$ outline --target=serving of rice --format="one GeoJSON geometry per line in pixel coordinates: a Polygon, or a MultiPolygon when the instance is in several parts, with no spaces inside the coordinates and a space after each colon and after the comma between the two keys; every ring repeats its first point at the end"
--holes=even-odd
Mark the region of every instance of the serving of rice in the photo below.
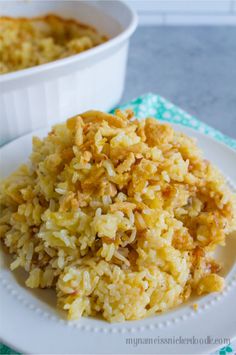
{"type": "Polygon", "coordinates": [[[117,110],[114,115],[95,111],[89,111],[70,119],[65,123],[56,125],[44,140],[35,137],[29,164],[22,166],[0,184],[0,238],[12,257],[11,270],[22,267],[29,273],[25,284],[31,288],[54,288],[57,294],[58,306],[67,311],[69,320],[85,316],[101,316],[110,322],[138,319],[165,311],[184,302],[194,293],[199,295],[223,290],[224,280],[219,274],[220,267],[214,259],[213,253],[217,245],[224,245],[226,236],[236,228],[236,198],[227,186],[224,178],[217,169],[204,159],[194,140],[173,129],[170,125],[162,124],[152,118],[137,121],[130,110],[123,112],[117,110]]]}
{"type": "Polygon", "coordinates": [[[74,20],[67,20],[55,15],[48,15],[43,17],[31,18],[22,18],[0,17],[0,74],[11,72],[35,66],[80,53],[98,45],[106,41],[106,37],[100,34],[93,28],[87,25],[81,24],[74,20]]]}

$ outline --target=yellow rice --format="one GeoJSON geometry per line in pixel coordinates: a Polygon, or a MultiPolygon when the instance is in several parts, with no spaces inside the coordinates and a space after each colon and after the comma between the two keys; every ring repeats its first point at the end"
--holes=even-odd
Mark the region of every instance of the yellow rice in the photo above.
{"type": "Polygon", "coordinates": [[[122,112],[118,110],[113,115],[96,111],[90,111],[69,119],[66,123],[56,125],[44,140],[35,137],[29,164],[22,166],[1,183],[0,194],[0,238],[14,258],[10,268],[23,267],[29,274],[25,284],[31,288],[55,288],[59,307],[67,311],[70,320],[83,316],[100,315],[109,321],[120,321],[138,319],[165,311],[184,302],[194,293],[201,294],[223,290],[224,280],[218,274],[220,267],[213,258],[213,253],[217,245],[224,245],[226,236],[236,228],[236,218],[235,197],[227,186],[224,178],[219,171],[204,159],[194,140],[179,132],[175,132],[170,125],[160,123],[154,119],[136,120],[131,111],[122,112]]]}
{"type": "Polygon", "coordinates": [[[83,52],[106,41],[107,38],[98,33],[95,29],[87,25],[81,24],[74,20],[67,20],[55,15],[48,15],[43,17],[31,18],[20,18],[0,17],[0,74],[2,74],[27,68],[50,62],[59,59],[83,52]]]}

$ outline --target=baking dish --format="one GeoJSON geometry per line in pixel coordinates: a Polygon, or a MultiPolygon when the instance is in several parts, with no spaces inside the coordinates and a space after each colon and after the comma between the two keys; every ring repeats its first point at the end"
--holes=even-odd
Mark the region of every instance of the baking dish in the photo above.
{"type": "Polygon", "coordinates": [[[0,16],[29,17],[44,15],[50,13],[56,14],[66,18],[73,18],[83,23],[93,26],[101,33],[107,35],[110,39],[105,43],[79,54],[35,67],[0,75],[0,145],[33,130],[59,122],[80,112],[91,108],[105,110],[109,110],[119,102],[123,91],[124,84],[129,40],[137,25],[137,17],[133,10],[122,1],[39,1],[34,0],[28,1],[22,0],[18,1],[0,1],[0,16]]]}

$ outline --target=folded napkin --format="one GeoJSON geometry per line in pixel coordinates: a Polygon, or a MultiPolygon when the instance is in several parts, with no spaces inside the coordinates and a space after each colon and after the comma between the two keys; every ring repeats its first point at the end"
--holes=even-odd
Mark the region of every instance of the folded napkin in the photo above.
{"type": "MultiPolygon", "coordinates": [[[[155,95],[150,93],[139,97],[123,105],[119,106],[120,109],[132,108],[135,114],[139,118],[143,118],[149,116],[157,118],[160,120],[184,125],[194,129],[200,132],[210,136],[236,150],[236,140],[233,139],[223,134],[217,130],[200,121],[196,118],[190,115],[167,100],[157,95],[155,95]]],[[[220,355],[225,355],[236,352],[236,341],[233,343],[218,350],[215,354],[220,355]]],[[[6,346],[0,343],[0,354],[19,354],[6,346]]]]}
{"type": "Polygon", "coordinates": [[[172,123],[181,124],[187,126],[196,130],[200,132],[208,135],[224,143],[232,148],[236,150],[236,140],[233,139],[225,135],[219,131],[202,122],[196,118],[187,113],[167,100],[158,95],[150,93],[139,97],[126,104],[119,106],[120,109],[132,108],[135,114],[138,118],[142,118],[150,116],[157,118],[160,120],[172,123]]]}

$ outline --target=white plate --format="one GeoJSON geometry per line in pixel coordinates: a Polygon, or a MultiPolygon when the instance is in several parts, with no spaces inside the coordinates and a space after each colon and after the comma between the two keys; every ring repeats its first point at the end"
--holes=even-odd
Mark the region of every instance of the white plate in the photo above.
{"type": "MultiPolygon", "coordinates": [[[[221,248],[216,257],[224,263],[223,274],[226,278],[226,288],[222,294],[213,294],[197,299],[199,307],[195,312],[191,306],[196,300],[191,300],[186,304],[165,314],[138,321],[131,321],[123,323],[110,324],[104,321],[90,318],[83,318],[79,321],[67,322],[55,307],[56,299],[54,293],[49,290],[31,290],[24,287],[25,272],[19,271],[13,273],[8,270],[9,258],[1,253],[0,288],[0,335],[1,341],[23,353],[58,353],[62,354],[79,353],[156,353],[177,353],[185,354],[208,353],[223,346],[223,338],[231,338],[231,342],[236,334],[236,304],[235,300],[236,290],[236,272],[235,261],[236,239],[231,236],[225,248],[221,248]],[[184,344],[180,337],[187,339],[184,344]]],[[[217,165],[232,182],[236,182],[236,153],[226,146],[202,134],[182,126],[173,125],[177,129],[196,137],[207,158],[217,165]]],[[[44,136],[48,130],[44,129],[22,137],[0,149],[0,177],[6,176],[18,166],[21,162],[25,162],[31,151],[31,139],[33,135],[44,136]]]]}

